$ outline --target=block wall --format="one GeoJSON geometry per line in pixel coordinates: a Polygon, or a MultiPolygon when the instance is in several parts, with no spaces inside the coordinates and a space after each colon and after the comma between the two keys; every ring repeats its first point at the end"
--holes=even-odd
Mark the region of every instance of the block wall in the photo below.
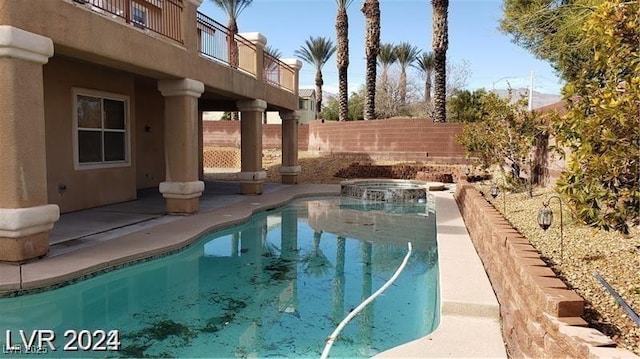
{"type": "Polygon", "coordinates": [[[584,300],[574,291],[569,289],[546,264],[529,241],[515,230],[493,206],[485,200],[474,187],[465,181],[460,181],[456,189],[455,197],[474,245],[483,263],[500,304],[504,337],[510,357],[560,358],[638,358],[634,354],[624,349],[617,348],[611,339],[595,329],[587,327],[587,323],[581,317],[584,307],[584,300]]]}

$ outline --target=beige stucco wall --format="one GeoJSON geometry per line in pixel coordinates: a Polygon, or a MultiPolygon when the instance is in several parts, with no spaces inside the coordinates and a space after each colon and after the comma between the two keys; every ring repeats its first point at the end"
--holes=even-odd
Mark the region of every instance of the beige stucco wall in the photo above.
{"type": "Polygon", "coordinates": [[[130,74],[64,58],[55,56],[43,68],[44,80],[45,117],[47,162],[47,189],[49,203],[58,204],[62,213],[106,204],[136,199],[136,113],[134,104],[136,103],[134,77],[130,74]],[[104,169],[74,170],[74,142],[72,89],[74,87],[108,92],[129,96],[129,114],[130,166],[104,169]],[[58,189],[61,184],[67,187],[61,194],[58,189]]]}
{"type": "Polygon", "coordinates": [[[137,78],[135,82],[135,88],[136,100],[133,106],[135,114],[136,142],[135,140],[136,152],[136,180],[138,189],[157,187],[165,178],[165,163],[164,159],[165,155],[164,138],[164,98],[157,89],[157,84],[155,80],[137,78]]]}
{"type": "Polygon", "coordinates": [[[297,95],[267,84],[262,79],[258,80],[251,76],[200,56],[198,52],[198,40],[196,28],[196,9],[190,1],[184,1],[183,20],[183,31],[184,45],[179,44],[149,31],[145,31],[120,22],[110,16],[104,16],[90,10],[85,6],[69,0],[30,0],[26,1],[0,0],[0,24],[9,24],[24,30],[49,37],[53,40],[56,54],[85,59],[92,62],[157,79],[190,78],[204,83],[207,90],[234,99],[263,99],[273,106],[284,109],[297,109],[298,101],[297,95]]]}
{"type": "Polygon", "coordinates": [[[42,89],[39,85],[42,74],[41,65],[36,63],[8,58],[0,58],[0,174],[0,208],[16,208],[42,205],[46,203],[45,174],[42,158],[44,133],[42,123],[42,89]]]}

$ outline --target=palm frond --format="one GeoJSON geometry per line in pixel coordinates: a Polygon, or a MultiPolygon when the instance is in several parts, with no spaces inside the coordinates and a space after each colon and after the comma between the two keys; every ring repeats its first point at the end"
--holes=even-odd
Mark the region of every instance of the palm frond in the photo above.
{"type": "Polygon", "coordinates": [[[339,10],[345,10],[352,4],[354,0],[335,0],[337,4],[339,10]]]}
{"type": "Polygon", "coordinates": [[[432,52],[423,52],[422,55],[417,57],[416,62],[412,66],[419,70],[420,70],[425,73],[429,73],[433,71],[435,64],[434,60],[434,56],[432,52]]]}
{"type": "Polygon", "coordinates": [[[398,63],[400,64],[402,68],[405,68],[414,62],[418,56],[420,52],[417,47],[406,42],[403,42],[395,46],[395,52],[397,59],[398,63]]]}
{"type": "Polygon", "coordinates": [[[245,8],[251,4],[254,0],[212,0],[213,3],[225,12],[230,19],[236,20],[245,8]]]}
{"type": "Polygon", "coordinates": [[[272,46],[268,45],[266,47],[265,45],[264,52],[267,54],[277,59],[280,59],[282,56],[282,52],[278,49],[272,46]]]}
{"type": "Polygon", "coordinates": [[[393,44],[389,43],[385,43],[380,45],[378,56],[378,61],[384,68],[392,64],[398,60],[397,54],[396,52],[396,48],[393,44]]]}
{"type": "Polygon", "coordinates": [[[321,69],[323,66],[336,51],[336,47],[331,39],[324,37],[310,37],[300,48],[294,51],[295,55],[302,60],[312,65],[317,69],[321,69]]]}

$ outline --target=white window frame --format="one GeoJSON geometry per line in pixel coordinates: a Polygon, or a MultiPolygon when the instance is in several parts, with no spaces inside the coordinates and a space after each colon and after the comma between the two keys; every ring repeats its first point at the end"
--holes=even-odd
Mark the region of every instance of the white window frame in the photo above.
{"type": "MultiPolygon", "coordinates": [[[[130,120],[130,96],[101,91],[79,88],[72,88],[72,101],[73,123],[72,130],[74,166],[74,170],[86,170],[127,167],[131,166],[131,146],[130,141],[131,137],[130,120]],[[78,133],[81,128],[78,125],[78,119],[77,100],[79,95],[111,100],[124,101],[125,105],[124,133],[125,135],[125,160],[118,161],[82,163],[79,160],[79,154],[78,133]]],[[[104,133],[104,110],[102,116],[102,124],[101,133],[104,133]]],[[[103,148],[102,151],[104,157],[104,140],[102,143],[103,148]]]]}
{"type": "Polygon", "coordinates": [[[149,24],[149,9],[145,6],[134,1],[131,1],[131,9],[130,7],[131,13],[131,20],[130,18],[131,23],[135,26],[144,28],[144,29],[148,28],[149,24]],[[144,17],[143,21],[139,21],[135,20],[134,15],[135,10],[139,10],[143,15],[144,17]]]}

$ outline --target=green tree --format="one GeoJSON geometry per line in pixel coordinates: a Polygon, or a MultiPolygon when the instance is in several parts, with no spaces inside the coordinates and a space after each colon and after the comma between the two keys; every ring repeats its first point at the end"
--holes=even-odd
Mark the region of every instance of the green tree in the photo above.
{"type": "Polygon", "coordinates": [[[503,4],[504,16],[500,23],[500,27],[503,32],[512,36],[513,42],[527,49],[539,58],[549,61],[565,80],[574,79],[580,72],[583,64],[590,58],[591,51],[584,41],[581,26],[594,10],[594,6],[604,0],[505,0],[503,4]]]}
{"type": "Polygon", "coordinates": [[[640,5],[638,1],[608,0],[601,3],[583,24],[583,46],[590,49],[591,57],[580,66],[573,79],[564,88],[564,95],[568,103],[568,115],[556,119],[552,125],[559,145],[569,149],[567,166],[556,186],[565,197],[579,219],[588,224],[607,229],[612,228],[627,234],[630,225],[638,225],[640,220],[640,5]]]}
{"type": "Polygon", "coordinates": [[[336,0],[338,11],[335,24],[337,43],[337,62],[339,81],[339,117],[340,121],[345,121],[348,116],[348,77],[349,55],[348,26],[348,19],[347,10],[354,0],[336,0]]]}
{"type": "Polygon", "coordinates": [[[228,41],[229,47],[229,62],[231,66],[236,67],[239,65],[238,49],[237,43],[235,37],[238,33],[237,19],[244,9],[251,4],[253,0],[212,0],[215,5],[221,9],[227,14],[228,20],[227,28],[229,29],[228,41]]]}
{"type": "Polygon", "coordinates": [[[338,100],[334,98],[330,98],[326,103],[321,112],[320,116],[322,120],[331,121],[339,121],[339,104],[338,100]]]}
{"type": "Polygon", "coordinates": [[[431,97],[432,81],[434,66],[434,57],[432,52],[423,52],[421,56],[418,56],[415,67],[423,73],[425,77],[424,94],[424,99],[425,103],[431,103],[431,97]]]}
{"type": "Polygon", "coordinates": [[[434,122],[446,122],[446,87],[447,83],[446,78],[447,68],[446,54],[448,47],[448,12],[449,0],[431,0],[432,6],[432,45],[434,57],[434,122]]]}
{"type": "Polygon", "coordinates": [[[314,66],[316,70],[315,81],[317,99],[316,100],[316,110],[321,112],[323,95],[322,90],[323,83],[322,69],[324,65],[335,52],[336,48],[331,39],[324,37],[311,37],[304,42],[306,43],[294,52],[300,59],[314,66]]]}
{"type": "Polygon", "coordinates": [[[418,48],[406,42],[403,42],[395,46],[395,51],[399,65],[401,70],[400,75],[399,89],[400,101],[402,106],[406,105],[407,91],[407,76],[406,71],[409,66],[412,65],[418,56],[419,52],[420,52],[418,48]]]}
{"type": "Polygon", "coordinates": [[[365,99],[364,88],[362,88],[357,92],[352,92],[350,97],[349,104],[349,119],[355,121],[364,119],[364,109],[365,99]]]}
{"type": "Polygon", "coordinates": [[[475,91],[463,90],[455,90],[452,96],[449,98],[447,108],[448,113],[447,117],[450,122],[476,122],[482,120],[483,101],[487,93],[483,88],[475,91]]]}
{"type": "Polygon", "coordinates": [[[380,47],[380,6],[378,0],[364,0],[361,10],[365,17],[366,29],[365,51],[366,57],[366,74],[365,83],[366,89],[364,115],[365,120],[375,119],[375,106],[377,59],[380,47]]]}
{"type": "MultiPolygon", "coordinates": [[[[364,87],[357,92],[352,92],[349,98],[348,108],[349,108],[348,116],[347,120],[351,121],[362,120],[364,112],[364,87]]],[[[333,98],[328,101],[326,105],[322,111],[322,119],[330,121],[339,121],[339,101],[333,98]]]]}
{"type": "Polygon", "coordinates": [[[468,155],[477,159],[482,167],[487,168],[496,165],[502,168],[504,164],[511,166],[511,179],[515,182],[519,181],[521,169],[527,166],[527,158],[532,148],[536,134],[539,130],[533,113],[527,110],[527,101],[523,98],[513,103],[507,98],[500,98],[496,93],[486,93],[482,98],[480,109],[481,117],[479,121],[464,123],[462,132],[457,138],[458,142],[463,145],[468,155]]]}

